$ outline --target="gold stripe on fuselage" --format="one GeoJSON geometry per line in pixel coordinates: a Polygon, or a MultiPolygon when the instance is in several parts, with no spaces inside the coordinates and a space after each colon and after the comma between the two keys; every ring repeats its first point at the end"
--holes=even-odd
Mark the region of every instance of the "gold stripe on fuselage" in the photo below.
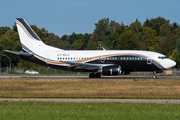
{"type": "MultiPolygon", "coordinates": [[[[89,58],[88,60],[86,59],[73,61],[73,62],[84,63],[88,62],[89,61],[96,60],[100,58],[100,59],[104,57],[108,57],[120,55],[136,55],[146,57],[148,56],[140,54],[128,53],[118,53],[120,54],[116,54],[102,55],[100,56],[88,57],[92,59],[90,60],[89,58]]],[[[61,62],[53,62],[46,59],[43,59],[39,57],[38,58],[45,62],[47,62],[53,64],[61,65],[65,65],[67,63],[61,62]]],[[[151,58],[152,60],[156,62],[162,66],[159,62],[154,59],[151,58]]]]}

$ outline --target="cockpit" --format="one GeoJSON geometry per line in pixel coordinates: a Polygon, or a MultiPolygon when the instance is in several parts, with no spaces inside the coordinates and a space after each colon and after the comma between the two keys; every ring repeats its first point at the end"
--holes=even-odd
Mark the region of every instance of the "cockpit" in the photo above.
{"type": "Polygon", "coordinates": [[[160,56],[157,58],[162,59],[167,59],[167,57],[165,56],[160,56]]]}

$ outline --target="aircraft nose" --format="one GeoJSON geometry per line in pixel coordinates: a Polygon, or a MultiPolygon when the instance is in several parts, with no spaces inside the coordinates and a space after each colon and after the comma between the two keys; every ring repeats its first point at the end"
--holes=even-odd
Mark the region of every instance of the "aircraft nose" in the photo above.
{"type": "Polygon", "coordinates": [[[176,64],[176,62],[172,60],[171,59],[171,64],[173,68],[176,64]]]}
{"type": "Polygon", "coordinates": [[[174,67],[176,64],[176,62],[170,59],[169,59],[165,66],[166,70],[167,69],[174,67]]]}

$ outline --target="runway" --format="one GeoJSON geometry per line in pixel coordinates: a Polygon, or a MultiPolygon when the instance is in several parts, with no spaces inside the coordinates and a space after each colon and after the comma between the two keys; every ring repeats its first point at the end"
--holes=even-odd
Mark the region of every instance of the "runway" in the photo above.
{"type": "MultiPolygon", "coordinates": [[[[83,78],[84,79],[89,79],[89,77],[88,76],[76,75],[0,75],[0,78],[54,78],[65,79],[69,78],[70,79],[74,78],[79,79],[83,78]]],[[[105,79],[152,79],[152,76],[134,76],[122,75],[120,76],[103,76],[100,78],[105,79]]],[[[180,79],[180,76],[157,76],[157,79],[180,79]]]]}
{"type": "Polygon", "coordinates": [[[127,103],[149,103],[164,104],[180,104],[180,99],[78,99],[62,98],[21,98],[23,99],[17,98],[0,98],[0,101],[24,101],[22,102],[29,101],[44,102],[72,102],[79,103],[94,102],[98,103],[107,102],[105,103],[112,102],[127,103]]]}

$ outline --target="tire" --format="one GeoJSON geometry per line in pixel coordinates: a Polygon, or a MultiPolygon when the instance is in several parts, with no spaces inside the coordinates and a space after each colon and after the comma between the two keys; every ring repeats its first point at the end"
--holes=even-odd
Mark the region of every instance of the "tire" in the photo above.
{"type": "Polygon", "coordinates": [[[96,75],[96,78],[101,78],[101,74],[100,73],[96,73],[95,77],[96,75]]]}
{"type": "Polygon", "coordinates": [[[95,74],[91,73],[90,75],[89,73],[89,78],[95,78],[95,74]]]}
{"type": "Polygon", "coordinates": [[[155,75],[152,76],[153,79],[157,79],[157,76],[155,75]]]}

